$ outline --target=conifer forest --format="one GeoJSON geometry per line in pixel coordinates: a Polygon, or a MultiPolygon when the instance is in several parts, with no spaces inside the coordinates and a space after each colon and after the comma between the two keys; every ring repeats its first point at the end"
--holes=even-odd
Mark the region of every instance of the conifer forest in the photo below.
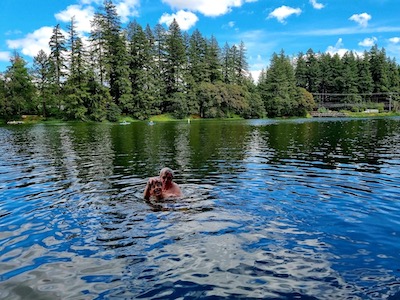
{"type": "Polygon", "coordinates": [[[190,33],[182,32],[175,19],[168,28],[160,25],[142,27],[135,19],[123,27],[112,0],[106,0],[91,21],[91,34],[86,37],[79,36],[73,17],[66,29],[55,25],[49,43],[50,53],[40,50],[30,65],[18,52],[14,53],[6,70],[0,74],[0,118],[6,120],[14,119],[26,115],[37,115],[46,118],[59,118],[67,120],[100,121],[108,120],[114,122],[123,115],[142,120],[154,115],[168,113],[179,119],[194,116],[202,118],[220,118],[237,116],[245,118],[254,118],[292,116],[303,116],[326,103],[341,104],[335,106],[355,111],[390,99],[394,109],[398,109],[400,97],[400,68],[396,61],[387,56],[385,50],[375,46],[361,54],[350,51],[342,55],[317,52],[310,49],[291,58],[283,52],[270,54],[271,59],[256,80],[251,77],[248,67],[245,43],[230,45],[226,42],[221,46],[214,36],[206,37],[196,29],[190,33]]]}

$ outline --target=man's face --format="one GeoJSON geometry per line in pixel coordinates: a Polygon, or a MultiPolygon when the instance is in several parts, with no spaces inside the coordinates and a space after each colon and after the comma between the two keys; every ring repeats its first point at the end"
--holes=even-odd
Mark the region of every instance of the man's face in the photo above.
{"type": "Polygon", "coordinates": [[[164,187],[172,181],[172,174],[171,174],[168,172],[163,172],[160,176],[162,183],[163,187],[164,187]]]}

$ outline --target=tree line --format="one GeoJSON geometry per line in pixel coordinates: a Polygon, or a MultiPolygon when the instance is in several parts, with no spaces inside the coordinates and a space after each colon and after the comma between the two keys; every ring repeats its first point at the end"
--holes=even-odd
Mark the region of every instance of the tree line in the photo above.
{"type": "Polygon", "coordinates": [[[183,33],[175,19],[167,29],[158,23],[153,29],[149,25],[142,27],[137,21],[132,21],[123,29],[113,1],[106,0],[91,21],[91,31],[86,41],[78,34],[74,18],[69,22],[65,36],[59,24],[54,27],[49,43],[50,54],[42,50],[34,57],[32,67],[28,68],[25,60],[15,52],[6,71],[0,75],[0,117],[7,120],[26,114],[32,114],[71,120],[117,121],[122,114],[139,119],[146,119],[153,115],[169,113],[180,119],[194,114],[202,118],[229,117],[236,115],[246,118],[254,118],[282,116],[300,116],[315,108],[314,94],[344,93],[350,96],[339,101],[360,102],[368,98],[373,101],[373,96],[361,96],[382,92],[399,92],[399,67],[394,60],[387,58],[384,50],[375,46],[361,57],[349,52],[343,56],[317,53],[310,49],[306,54],[300,53],[294,60],[282,52],[273,54],[268,68],[262,72],[256,85],[249,72],[244,42],[231,46],[227,43],[221,48],[215,37],[205,38],[197,28],[191,34],[183,33]]]}
{"type": "Polygon", "coordinates": [[[348,50],[344,55],[325,53],[315,53],[311,48],[305,53],[299,53],[294,59],[288,57],[282,50],[280,54],[273,53],[269,68],[261,72],[258,85],[258,89],[269,116],[297,115],[305,111],[315,108],[315,101],[322,105],[327,102],[332,102],[338,106],[358,111],[368,105],[386,101],[390,96],[393,101],[393,106],[398,109],[400,97],[400,68],[396,61],[388,57],[384,48],[380,49],[375,44],[370,50],[365,52],[361,55],[348,50]]]}

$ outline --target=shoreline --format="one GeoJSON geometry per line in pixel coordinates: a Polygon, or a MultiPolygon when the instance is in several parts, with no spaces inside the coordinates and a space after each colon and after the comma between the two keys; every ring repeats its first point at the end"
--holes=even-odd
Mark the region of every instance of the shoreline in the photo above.
{"type": "MultiPolygon", "coordinates": [[[[179,119],[173,117],[167,114],[153,116],[145,120],[140,120],[129,117],[123,116],[120,117],[117,122],[113,122],[105,121],[101,122],[76,120],[67,120],[52,118],[46,119],[36,116],[33,118],[28,117],[24,118],[8,120],[0,119],[0,125],[18,125],[41,124],[45,124],[74,123],[83,123],[88,124],[92,123],[105,124],[118,124],[126,122],[128,123],[143,122],[174,122],[187,121],[188,123],[200,120],[221,120],[228,121],[247,120],[239,117],[225,118],[203,118],[190,116],[185,118],[179,119]]],[[[304,117],[292,117],[262,118],[259,120],[276,120],[299,119],[318,119],[341,118],[374,118],[395,117],[400,116],[400,112],[383,112],[379,113],[373,112],[374,113],[364,112],[350,112],[346,111],[344,112],[328,112],[324,113],[314,112],[308,114],[304,117]]]]}

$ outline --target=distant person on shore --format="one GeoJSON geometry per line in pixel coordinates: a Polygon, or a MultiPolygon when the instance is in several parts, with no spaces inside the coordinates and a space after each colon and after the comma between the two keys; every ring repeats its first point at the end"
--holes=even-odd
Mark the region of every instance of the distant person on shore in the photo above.
{"type": "Polygon", "coordinates": [[[179,185],[174,182],[173,181],[174,174],[171,168],[163,168],[160,172],[160,177],[151,177],[148,181],[144,191],[144,199],[149,200],[151,196],[157,200],[161,200],[166,198],[177,197],[182,197],[183,195],[179,185]],[[161,184],[161,191],[159,190],[161,184]]]}

